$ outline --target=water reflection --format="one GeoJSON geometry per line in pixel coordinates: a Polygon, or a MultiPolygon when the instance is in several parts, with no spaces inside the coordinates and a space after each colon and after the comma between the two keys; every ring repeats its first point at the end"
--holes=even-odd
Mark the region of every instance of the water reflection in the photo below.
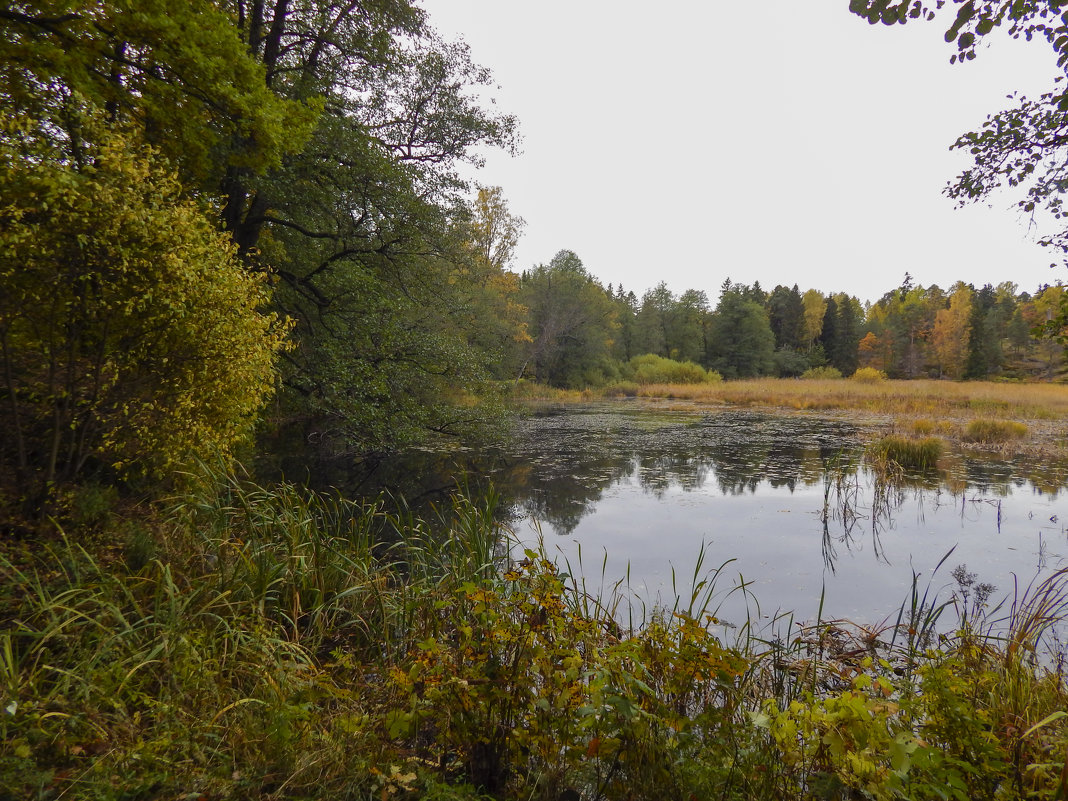
{"type": "MultiPolygon", "coordinates": [[[[604,554],[608,576],[631,575],[634,591],[646,598],[671,596],[673,575],[686,572],[702,544],[718,559],[735,558],[740,581],[750,581],[767,617],[779,609],[794,609],[801,618],[816,611],[821,598],[834,615],[876,621],[896,611],[916,571],[927,580],[942,581],[931,572],[950,549],[985,580],[1009,589],[1015,575],[1024,579],[1065,565],[1068,537],[1056,522],[1055,505],[1068,481],[1064,466],[949,453],[935,473],[887,480],[863,462],[865,435],[849,422],[748,412],[662,413],[647,407],[620,404],[549,413],[527,421],[511,456],[528,466],[517,483],[497,482],[516,505],[519,537],[531,542],[538,537],[573,563],[581,552],[604,554]]],[[[601,556],[590,562],[601,570],[601,556]]]]}
{"type": "Polygon", "coordinates": [[[516,535],[527,544],[543,537],[544,545],[576,565],[582,552],[609,580],[629,574],[633,591],[649,601],[670,596],[675,572],[689,574],[702,546],[716,563],[736,558],[737,583],[749,581],[766,617],[777,609],[796,610],[799,620],[815,612],[821,598],[834,615],[872,622],[896,611],[915,572],[927,577],[949,549],[984,581],[1011,588],[1014,574],[1027,581],[1039,570],[1053,570],[1066,564],[1068,537],[1058,520],[1068,514],[1056,506],[1068,481],[1066,466],[950,453],[940,462],[940,472],[889,482],[864,464],[865,434],[847,421],[733,410],[671,411],[647,403],[621,402],[547,410],[522,421],[509,442],[476,451],[421,451],[396,459],[350,466],[318,480],[356,493],[383,486],[410,499],[431,501],[464,481],[473,493],[491,481],[508,505],[516,535]]]}

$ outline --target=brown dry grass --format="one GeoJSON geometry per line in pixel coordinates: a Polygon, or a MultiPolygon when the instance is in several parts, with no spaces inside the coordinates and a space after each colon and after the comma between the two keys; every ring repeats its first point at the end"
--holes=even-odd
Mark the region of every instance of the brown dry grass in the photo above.
{"type": "Polygon", "coordinates": [[[969,419],[994,416],[1016,419],[1068,419],[1068,385],[981,382],[956,382],[929,380],[893,381],[867,383],[844,380],[806,380],[763,378],[698,385],[648,385],[639,391],[640,396],[683,399],[704,403],[726,403],[734,405],[767,405],[801,410],[816,409],[858,409],[879,414],[939,417],[947,413],[969,419]]]}
{"type": "Polygon", "coordinates": [[[915,434],[935,433],[968,448],[963,436],[969,422],[980,419],[1013,421],[1027,425],[1027,436],[996,446],[1005,453],[1031,453],[1045,457],[1068,458],[1068,444],[1064,435],[1068,414],[1068,385],[1041,383],[959,382],[928,380],[890,380],[871,384],[846,380],[807,380],[766,378],[697,385],[652,385],[640,388],[640,397],[688,402],[697,406],[722,405],[784,409],[799,412],[819,412],[848,416],[883,432],[915,434]]]}

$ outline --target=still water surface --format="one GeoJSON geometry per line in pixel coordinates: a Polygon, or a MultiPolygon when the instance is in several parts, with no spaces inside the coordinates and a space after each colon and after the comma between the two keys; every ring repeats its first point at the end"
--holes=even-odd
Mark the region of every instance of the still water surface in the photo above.
{"type": "MultiPolygon", "coordinates": [[[[744,581],[749,589],[748,614],[770,620],[777,612],[792,611],[798,621],[815,617],[823,594],[823,616],[873,624],[894,616],[912,586],[913,571],[948,599],[955,585],[949,573],[958,565],[998,588],[994,599],[1068,564],[1068,466],[948,452],[938,472],[893,486],[882,484],[862,460],[866,434],[844,420],[732,410],[677,411],[634,400],[575,407],[549,408],[521,421],[510,444],[461,456],[425,452],[384,470],[421,477],[426,486],[449,483],[443,473],[458,467],[489,478],[503,497],[516,538],[525,546],[543,542],[545,549],[584,576],[591,591],[629,575],[628,588],[648,605],[673,602],[675,590],[688,593],[702,547],[705,571],[728,561],[716,584],[721,596],[744,581]],[[951,548],[955,549],[935,575],[934,569],[951,548]]],[[[747,613],[737,592],[724,603],[725,616],[741,623],[747,613]]]]}
{"type": "MultiPolygon", "coordinates": [[[[866,437],[849,423],[813,417],[779,416],[741,411],[661,412],[636,404],[620,404],[551,410],[527,420],[511,452],[515,463],[497,469],[498,483],[519,513],[513,529],[523,542],[541,541],[576,568],[581,547],[582,570],[591,586],[599,586],[602,569],[611,579],[629,574],[631,589],[647,600],[672,601],[673,585],[687,592],[702,545],[707,568],[733,559],[717,581],[723,593],[745,580],[765,620],[779,611],[792,610],[799,620],[816,616],[824,593],[824,616],[876,623],[895,613],[909,592],[914,571],[948,598],[955,584],[949,574],[957,564],[999,588],[995,598],[1036,577],[1068,565],[1066,466],[947,453],[941,472],[896,486],[882,485],[861,458],[866,437]],[[951,548],[955,549],[935,576],[931,573],[951,548]]],[[[724,608],[739,616],[738,605],[731,600],[724,608]]]]}

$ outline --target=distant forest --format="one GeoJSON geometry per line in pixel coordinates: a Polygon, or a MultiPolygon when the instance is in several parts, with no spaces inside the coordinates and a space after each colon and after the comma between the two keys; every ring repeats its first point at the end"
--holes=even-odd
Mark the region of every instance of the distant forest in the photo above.
{"type": "Polygon", "coordinates": [[[1063,371],[1065,350],[1056,330],[1065,289],[1062,284],[1040,286],[1030,293],[1009,282],[978,287],[959,281],[949,288],[918,285],[907,272],[901,285],[869,304],[843,293],[779,286],[767,291],[756,281],[749,285],[725,280],[714,303],[703,290],[689,289],[677,295],[663,282],[639,296],[621,286],[604,286],[591,276],[574,253],[564,250],[548,264],[523,272],[516,295],[525,313],[524,335],[501,365],[499,376],[520,375],[559,387],[597,386],[632,377],[628,365],[645,354],[694,363],[727,379],[762,376],[797,377],[815,368],[833,368],[846,377],[862,367],[877,369],[893,378],[1006,379],[1054,379],[1063,371]]]}

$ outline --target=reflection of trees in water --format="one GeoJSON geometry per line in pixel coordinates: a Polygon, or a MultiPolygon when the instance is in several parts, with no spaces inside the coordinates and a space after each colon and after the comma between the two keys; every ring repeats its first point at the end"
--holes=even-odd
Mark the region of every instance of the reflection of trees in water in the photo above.
{"type": "MultiPolygon", "coordinates": [[[[920,475],[886,475],[867,467],[854,464],[830,468],[825,475],[824,506],[821,515],[823,527],[823,555],[825,566],[834,573],[841,546],[848,552],[860,551],[869,541],[876,559],[889,563],[883,550],[882,536],[895,528],[895,518],[907,502],[914,503],[921,520],[928,509],[950,506],[958,509],[962,519],[968,522],[977,522],[986,514],[992,512],[994,525],[1001,531],[1001,496],[1007,494],[1009,484],[1002,482],[978,482],[970,485],[957,480],[949,482],[944,471],[936,470],[920,475]]],[[[980,475],[989,478],[990,474],[980,471],[980,475]]]]}
{"type": "Polygon", "coordinates": [[[1025,457],[1005,458],[997,454],[985,454],[981,452],[970,452],[966,455],[948,453],[940,460],[946,487],[957,493],[970,490],[1004,498],[1015,490],[1030,486],[1038,493],[1055,499],[1068,485],[1068,470],[1064,464],[1052,464],[1039,459],[1025,457]]]}
{"type": "MultiPolygon", "coordinates": [[[[377,458],[320,460],[310,467],[307,454],[294,453],[291,463],[300,474],[287,472],[283,457],[263,476],[302,480],[319,489],[338,487],[346,496],[373,496],[383,489],[405,500],[418,513],[459,489],[479,498],[491,484],[502,497],[502,520],[510,523],[527,514],[551,526],[558,534],[569,535],[614,484],[629,480],[659,500],[673,487],[689,492],[712,486],[727,496],[756,493],[763,487],[795,489],[836,480],[834,476],[861,475],[862,443],[850,425],[815,419],[769,416],[748,412],[724,412],[701,417],[653,412],[629,413],[617,404],[607,411],[593,407],[524,421],[508,446],[477,449],[411,450],[402,455],[377,458]]],[[[1064,466],[1049,467],[1033,461],[967,457],[948,453],[942,460],[943,472],[892,492],[868,486],[860,497],[859,487],[835,489],[824,522],[825,557],[833,564],[838,548],[851,549],[869,541],[880,554],[879,536],[890,527],[905,498],[900,492],[941,488],[955,496],[970,490],[987,495],[1008,495],[1014,487],[1033,486],[1035,491],[1056,496],[1066,484],[1064,466]]]]}
{"type": "Polygon", "coordinates": [[[534,519],[549,523],[559,535],[568,535],[575,529],[582,518],[593,511],[605,490],[633,471],[631,455],[584,451],[580,454],[556,455],[539,463],[523,473],[521,482],[514,480],[520,476],[513,473],[508,477],[512,480],[497,485],[504,495],[516,498],[516,502],[534,519]]]}
{"type": "Polygon", "coordinates": [[[713,467],[713,461],[706,455],[692,451],[688,453],[658,453],[636,454],[633,461],[634,473],[641,487],[659,499],[673,486],[677,486],[686,491],[693,491],[704,486],[713,467]]]}

